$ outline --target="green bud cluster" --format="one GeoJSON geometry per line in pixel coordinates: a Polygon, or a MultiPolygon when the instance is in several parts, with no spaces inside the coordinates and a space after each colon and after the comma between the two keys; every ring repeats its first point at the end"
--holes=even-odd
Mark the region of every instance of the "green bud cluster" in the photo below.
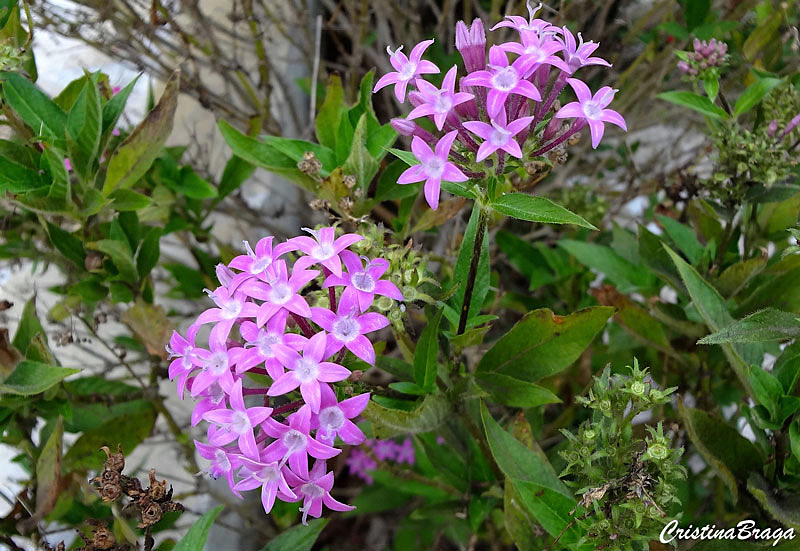
{"type": "Polygon", "coordinates": [[[0,71],[17,71],[22,67],[25,60],[26,51],[22,48],[18,47],[13,41],[6,40],[0,43],[0,71]]]}
{"type": "Polygon", "coordinates": [[[592,419],[583,423],[576,433],[561,430],[567,440],[560,454],[567,464],[560,475],[582,498],[574,515],[586,535],[581,543],[612,551],[633,551],[646,550],[648,541],[657,537],[664,525],[671,520],[668,515],[673,505],[679,503],[675,482],[686,477],[686,471],[679,463],[683,450],[674,448],[661,423],[655,427],[647,427],[646,437],[635,436],[630,422],[636,415],[667,402],[674,388],[663,390],[655,389],[645,369],[640,369],[636,359],[629,376],[611,375],[608,366],[595,382],[587,397],[577,400],[592,411],[592,419]]]}

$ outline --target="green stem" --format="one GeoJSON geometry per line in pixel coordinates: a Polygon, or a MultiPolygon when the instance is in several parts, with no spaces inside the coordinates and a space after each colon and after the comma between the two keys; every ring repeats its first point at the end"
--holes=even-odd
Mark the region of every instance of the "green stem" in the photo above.
{"type": "Polygon", "coordinates": [[[488,213],[486,209],[481,206],[479,212],[478,226],[475,235],[475,239],[473,245],[473,250],[466,285],[458,327],[457,335],[463,334],[466,328],[477,272],[479,262],[483,245],[483,241],[488,221],[488,213]]]}

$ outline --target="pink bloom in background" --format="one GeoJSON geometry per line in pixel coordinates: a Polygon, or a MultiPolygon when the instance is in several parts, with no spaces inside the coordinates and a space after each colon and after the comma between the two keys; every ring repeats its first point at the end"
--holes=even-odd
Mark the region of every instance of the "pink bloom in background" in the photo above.
{"type": "Polygon", "coordinates": [[[535,8],[532,7],[530,0],[528,0],[527,5],[529,16],[528,20],[521,16],[511,15],[506,16],[504,21],[501,21],[491,28],[492,32],[498,28],[507,27],[517,30],[520,34],[529,33],[541,33],[546,32],[554,28],[548,21],[535,18],[536,13],[542,8],[542,2],[535,8]]]}
{"type": "Polygon", "coordinates": [[[71,162],[69,158],[65,158],[63,162],[64,164],[65,169],[69,172],[71,172],[73,169],[71,162]]]}
{"type": "Polygon", "coordinates": [[[388,85],[394,84],[396,96],[399,102],[404,102],[407,85],[417,77],[426,74],[434,74],[440,72],[439,68],[431,62],[421,58],[425,50],[435,41],[427,40],[418,44],[413,48],[408,58],[402,51],[403,46],[398,47],[393,53],[388,46],[387,51],[390,56],[390,61],[396,72],[389,73],[380,78],[374,88],[373,92],[377,91],[388,85]]]}
{"type": "Polygon", "coordinates": [[[566,81],[575,91],[578,101],[569,103],[556,112],[555,118],[575,118],[584,120],[589,124],[592,140],[592,147],[596,148],[601,140],[604,132],[604,123],[608,122],[616,125],[626,131],[626,123],[620,114],[614,110],[606,109],[614,97],[615,91],[609,87],[603,87],[593,95],[587,85],[578,79],[571,78],[566,81]]]}
{"type": "Polygon", "coordinates": [[[326,461],[342,452],[336,442],[357,446],[366,438],[355,422],[370,400],[368,393],[346,395],[340,402],[333,385],[348,378],[351,371],[342,365],[345,346],[374,362],[374,348],[365,334],[374,332],[388,325],[387,317],[371,310],[375,294],[403,300],[398,288],[384,277],[390,266],[385,259],[360,257],[348,248],[363,238],[356,234],[337,235],[336,227],[325,227],[278,244],[271,236],[258,241],[254,250],[245,243],[246,253],[215,269],[220,286],[207,294],[214,303],[189,326],[185,336],[174,332],[166,348],[170,359],[169,374],[183,399],[186,389],[196,402],[191,417],[192,426],[208,422],[205,438],[195,441],[199,455],[210,462],[209,475],[225,478],[233,494],[241,498],[240,492],[260,489],[264,510],[269,513],[277,499],[290,502],[303,501],[303,516],[319,516],[323,505],[337,511],[351,508],[332,498],[333,474],[326,471],[326,461]],[[322,286],[337,309],[315,308],[313,315],[306,296],[309,291],[319,293],[322,286]],[[305,269],[318,264],[323,270],[305,269]],[[316,466],[309,473],[310,461],[316,466]]]}
{"type": "Polygon", "coordinates": [[[432,209],[436,210],[438,206],[441,186],[441,181],[456,182],[463,182],[469,178],[453,163],[448,161],[451,148],[458,131],[451,131],[439,140],[433,151],[423,140],[415,136],[412,141],[412,151],[421,164],[411,167],[403,172],[398,179],[398,184],[407,184],[425,181],[424,190],[426,200],[432,209]]]}

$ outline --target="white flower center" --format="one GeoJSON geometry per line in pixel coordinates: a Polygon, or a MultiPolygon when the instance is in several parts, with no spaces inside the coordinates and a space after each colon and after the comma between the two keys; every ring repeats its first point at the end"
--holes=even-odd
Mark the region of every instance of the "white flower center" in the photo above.
{"type": "Polygon", "coordinates": [[[251,422],[247,414],[243,411],[233,411],[233,419],[231,423],[231,429],[238,434],[242,434],[251,428],[251,422]]]}
{"type": "Polygon", "coordinates": [[[437,157],[435,157],[426,162],[424,166],[426,175],[430,178],[440,178],[444,171],[445,166],[445,162],[437,157]]]}
{"type": "Polygon", "coordinates": [[[254,473],[254,477],[259,480],[263,482],[269,482],[277,480],[279,477],[279,473],[274,463],[261,468],[258,472],[254,473]]]}
{"type": "Polygon", "coordinates": [[[312,249],[311,256],[318,260],[326,260],[332,257],[335,253],[334,249],[332,244],[326,243],[322,243],[324,244],[319,244],[312,249]]]}
{"type": "Polygon", "coordinates": [[[347,316],[348,317],[339,318],[334,322],[332,330],[333,335],[339,340],[343,342],[349,342],[351,341],[360,335],[360,325],[354,318],[347,316]]]}
{"type": "Polygon", "coordinates": [[[207,388],[207,396],[210,401],[216,405],[219,405],[225,398],[226,394],[220,385],[216,382],[215,382],[207,388]]]}
{"type": "Polygon", "coordinates": [[[319,365],[314,359],[302,357],[297,363],[294,370],[295,377],[302,383],[307,383],[317,379],[319,372],[319,365]]]}
{"type": "Polygon", "coordinates": [[[218,377],[224,374],[229,368],[227,353],[219,351],[212,354],[207,361],[206,367],[213,375],[218,377]]]}
{"type": "Polygon", "coordinates": [[[212,465],[212,469],[224,473],[230,471],[231,467],[230,462],[226,453],[220,449],[215,450],[214,459],[212,465]]]}
{"type": "Polygon", "coordinates": [[[513,67],[509,66],[502,69],[495,74],[492,78],[493,87],[501,91],[509,91],[516,87],[519,78],[517,72],[513,67]]]}
{"type": "Polygon", "coordinates": [[[499,147],[505,145],[508,141],[510,136],[510,132],[506,129],[501,128],[494,126],[489,136],[489,142],[493,145],[499,147]]]}
{"type": "Polygon", "coordinates": [[[262,357],[269,358],[273,358],[274,356],[271,346],[280,342],[282,337],[277,333],[267,332],[262,330],[259,335],[257,345],[258,350],[262,357]]]}
{"type": "Polygon", "coordinates": [[[225,319],[233,319],[237,318],[241,311],[243,307],[242,301],[231,298],[221,305],[222,317],[225,319]]]}
{"type": "Polygon", "coordinates": [[[271,287],[270,296],[272,302],[278,304],[284,304],[289,301],[293,294],[291,287],[286,283],[278,283],[271,287]]]}
{"type": "Polygon", "coordinates": [[[319,499],[323,497],[326,491],[320,486],[312,482],[308,482],[310,483],[303,484],[300,489],[303,495],[312,499],[319,499]]]}
{"type": "Polygon", "coordinates": [[[298,451],[304,450],[307,445],[307,436],[301,432],[295,429],[291,429],[282,436],[282,442],[287,449],[287,456],[298,451]]]}
{"type": "Polygon", "coordinates": [[[405,80],[409,80],[414,77],[417,70],[417,64],[413,62],[408,62],[402,69],[399,73],[400,79],[405,80]]]}
{"type": "Polygon", "coordinates": [[[590,100],[583,104],[583,111],[587,118],[595,120],[599,119],[602,115],[603,109],[594,101],[590,100]]]}
{"type": "Polygon", "coordinates": [[[250,272],[252,274],[258,274],[265,270],[272,264],[272,257],[268,256],[255,259],[251,265],[250,272]]]}
{"type": "Polygon", "coordinates": [[[351,278],[352,285],[358,290],[365,292],[372,292],[375,287],[375,282],[372,276],[365,272],[358,272],[353,274],[351,278]]]}
{"type": "Polygon", "coordinates": [[[344,424],[346,418],[341,409],[337,406],[332,406],[327,408],[322,409],[319,414],[319,423],[324,432],[328,433],[337,432],[344,424]]]}
{"type": "Polygon", "coordinates": [[[452,98],[449,94],[445,93],[439,93],[436,98],[434,102],[434,108],[437,113],[448,113],[452,108],[452,98]]]}

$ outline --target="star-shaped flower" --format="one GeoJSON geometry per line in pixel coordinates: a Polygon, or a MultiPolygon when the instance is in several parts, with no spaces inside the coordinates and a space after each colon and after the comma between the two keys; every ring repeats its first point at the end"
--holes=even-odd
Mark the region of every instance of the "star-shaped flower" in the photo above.
{"type": "Polygon", "coordinates": [[[473,94],[462,92],[455,92],[455,85],[457,70],[455,64],[444,77],[441,90],[424,80],[416,79],[416,85],[423,102],[412,110],[408,115],[408,119],[414,119],[424,116],[432,116],[438,130],[442,129],[446,119],[453,111],[455,107],[474,98],[473,94]]]}
{"type": "Polygon", "coordinates": [[[507,56],[504,50],[498,46],[492,46],[489,51],[489,70],[477,71],[466,76],[462,81],[464,86],[479,86],[488,88],[487,101],[487,112],[491,118],[495,118],[504,106],[506,100],[510,94],[516,94],[541,102],[541,95],[534,85],[524,78],[534,63],[523,56],[516,59],[513,64],[509,65],[507,56]]]}
{"type": "Polygon", "coordinates": [[[325,356],[333,354],[345,347],[358,357],[371,365],[375,363],[375,353],[372,344],[365,334],[384,328],[389,324],[389,320],[381,314],[373,312],[359,315],[357,300],[353,295],[345,296],[343,293],[338,305],[337,314],[326,308],[312,307],[312,320],[328,332],[325,356]]]}
{"type": "Polygon", "coordinates": [[[386,296],[395,300],[402,301],[403,297],[396,285],[390,281],[380,279],[389,267],[389,261],[380,258],[371,260],[363,258],[367,263],[365,267],[360,257],[351,251],[345,250],[340,254],[347,270],[341,277],[332,274],[328,276],[323,284],[323,288],[334,286],[345,286],[342,296],[342,300],[353,300],[349,295],[354,295],[359,305],[360,311],[364,312],[372,305],[375,295],[386,296]]]}
{"type": "MultiPolygon", "coordinates": [[[[203,417],[208,421],[215,423],[230,431],[229,436],[224,437],[230,441],[238,439],[239,448],[246,457],[255,460],[260,460],[260,451],[256,443],[254,432],[254,428],[268,419],[272,412],[272,408],[264,407],[255,407],[247,408],[244,403],[242,391],[242,382],[240,378],[234,384],[229,395],[231,409],[220,409],[207,412],[203,417]]],[[[219,440],[218,443],[227,443],[219,440]]]]}
{"type": "Polygon", "coordinates": [[[391,72],[381,77],[375,85],[373,93],[391,84],[395,85],[395,94],[399,102],[404,102],[407,85],[417,77],[426,74],[435,74],[440,72],[439,68],[432,62],[420,59],[424,52],[434,41],[427,40],[421,42],[414,47],[408,57],[402,52],[403,46],[398,47],[393,53],[388,46],[386,51],[390,56],[390,62],[397,72],[391,72]]]}
{"type": "Polygon", "coordinates": [[[505,111],[501,111],[497,119],[493,119],[490,124],[479,121],[470,121],[463,123],[466,128],[484,140],[479,147],[476,157],[476,161],[480,162],[499,149],[504,151],[517,158],[522,158],[522,151],[514,137],[528,127],[533,119],[533,116],[523,117],[515,120],[507,125],[505,111]]]}
{"type": "Polygon", "coordinates": [[[604,123],[608,122],[616,125],[627,131],[625,120],[618,112],[606,108],[613,99],[615,91],[607,86],[603,87],[592,96],[591,91],[585,83],[575,78],[571,78],[566,80],[573,89],[579,101],[569,103],[563,107],[555,114],[555,118],[574,118],[586,120],[590,129],[592,140],[592,147],[597,148],[604,133],[604,123]]]}
{"type": "Polygon", "coordinates": [[[425,197],[427,202],[434,211],[438,208],[441,184],[442,181],[457,182],[467,181],[468,177],[453,163],[448,161],[449,154],[453,143],[458,133],[454,130],[442,137],[435,146],[435,151],[430,148],[422,139],[416,136],[412,140],[411,149],[420,164],[412,166],[403,172],[398,179],[397,184],[406,184],[425,181],[424,188],[425,197]]]}

